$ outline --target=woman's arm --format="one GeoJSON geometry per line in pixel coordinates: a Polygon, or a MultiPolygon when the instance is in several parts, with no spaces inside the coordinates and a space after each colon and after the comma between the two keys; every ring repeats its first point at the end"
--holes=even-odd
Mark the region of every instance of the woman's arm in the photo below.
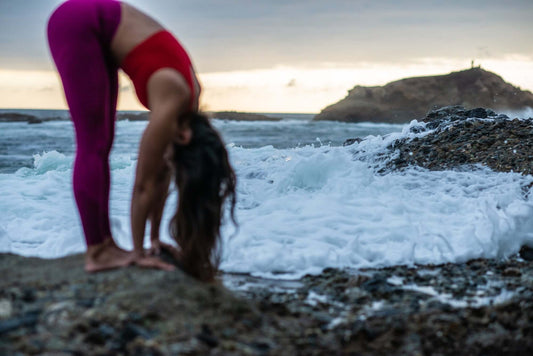
{"type": "MultiPolygon", "coordinates": [[[[162,69],[153,74],[148,83],[148,93],[151,112],[150,119],[141,139],[131,205],[131,227],[135,259],[141,259],[145,255],[143,246],[146,223],[152,213],[158,211],[162,212],[168,190],[161,188],[161,167],[166,166],[165,153],[166,149],[175,139],[178,133],[178,119],[187,105],[188,93],[183,79],[177,72],[166,69],[162,69]]],[[[157,220],[157,226],[160,221],[160,215],[157,220]]]]}
{"type": "Polygon", "coordinates": [[[157,203],[161,204],[162,197],[160,196],[161,188],[157,189],[159,184],[158,180],[161,166],[165,164],[163,155],[167,146],[170,142],[172,138],[172,131],[169,127],[165,113],[161,113],[153,112],[151,116],[150,121],[141,139],[131,206],[131,223],[134,252],[136,256],[142,256],[144,251],[143,246],[144,235],[147,221],[150,213],[157,205],[157,203]]]}
{"type": "Polygon", "coordinates": [[[159,243],[159,239],[160,225],[163,212],[168,195],[168,191],[171,177],[170,170],[166,164],[161,169],[158,178],[155,196],[155,200],[149,215],[150,223],[150,237],[152,249],[158,255],[160,248],[159,243]]]}
{"type": "Polygon", "coordinates": [[[175,247],[169,244],[160,241],[160,225],[162,216],[166,201],[168,197],[168,192],[171,176],[170,162],[173,151],[172,146],[168,146],[165,155],[165,161],[168,161],[166,166],[162,167],[158,176],[157,185],[154,203],[148,217],[150,221],[150,239],[151,245],[150,250],[150,254],[155,255],[160,255],[163,250],[171,254],[178,262],[181,258],[179,250],[175,247]]]}
{"type": "Polygon", "coordinates": [[[153,115],[142,137],[140,147],[131,205],[131,224],[133,243],[134,247],[133,254],[133,262],[137,265],[142,267],[155,268],[174,271],[175,267],[154,257],[145,256],[143,245],[147,219],[154,217],[158,229],[162,212],[166,198],[167,190],[162,189],[161,178],[159,175],[164,149],[164,142],[170,139],[167,133],[170,130],[165,130],[165,124],[160,121],[164,120],[156,115],[153,115]]]}

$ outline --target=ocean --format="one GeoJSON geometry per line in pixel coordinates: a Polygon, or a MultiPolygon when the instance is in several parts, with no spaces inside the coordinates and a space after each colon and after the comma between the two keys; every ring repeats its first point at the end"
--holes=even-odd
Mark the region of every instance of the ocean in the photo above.
{"type": "MultiPolygon", "coordinates": [[[[533,198],[524,194],[523,187],[531,183],[533,178],[515,173],[498,173],[485,168],[442,171],[430,171],[415,167],[400,171],[382,171],[389,156],[387,148],[395,139],[428,134],[411,132],[410,127],[422,124],[415,121],[404,125],[361,123],[313,122],[310,114],[275,114],[283,120],[275,122],[212,121],[222,134],[238,177],[237,227],[228,222],[223,225],[222,271],[269,278],[296,279],[306,274],[316,274],[328,267],[357,269],[401,265],[456,263],[476,258],[505,258],[516,254],[524,243],[533,244],[533,198]],[[343,147],[344,140],[356,137],[363,138],[360,143],[343,147]]],[[[21,114],[58,119],[35,124],[24,122],[0,122],[0,252],[52,258],[85,251],[85,244],[71,188],[72,164],[75,150],[72,125],[66,111],[10,110],[21,114]]],[[[112,180],[110,209],[114,237],[122,247],[131,248],[129,208],[139,140],[147,121],[124,121],[116,122],[116,135],[111,158],[112,180]]],[[[162,222],[161,238],[169,243],[168,222],[176,206],[177,195],[173,187],[162,222]]]]}

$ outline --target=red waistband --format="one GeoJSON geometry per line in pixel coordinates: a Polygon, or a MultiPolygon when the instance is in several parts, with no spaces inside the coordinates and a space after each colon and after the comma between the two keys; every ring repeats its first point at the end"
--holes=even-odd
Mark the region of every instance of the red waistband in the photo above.
{"type": "Polygon", "coordinates": [[[154,34],[142,42],[133,49],[128,54],[120,66],[133,82],[139,101],[148,109],[147,83],[151,75],[158,70],[164,68],[171,68],[176,70],[183,76],[187,83],[191,92],[191,109],[195,100],[195,89],[192,71],[192,64],[188,55],[177,39],[165,29],[154,34]]]}

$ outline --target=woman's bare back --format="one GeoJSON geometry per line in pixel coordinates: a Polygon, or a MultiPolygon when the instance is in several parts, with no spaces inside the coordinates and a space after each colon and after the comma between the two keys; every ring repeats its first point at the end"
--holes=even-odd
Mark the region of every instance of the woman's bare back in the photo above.
{"type": "MultiPolygon", "coordinates": [[[[136,8],[124,2],[121,2],[121,18],[120,23],[114,36],[111,45],[111,50],[116,61],[120,65],[131,51],[139,44],[154,34],[165,29],[162,25],[154,19],[136,8]]],[[[193,67],[190,68],[194,82],[195,100],[193,107],[197,110],[199,105],[198,99],[201,91],[201,87],[195,73],[193,67]]]]}
{"type": "Polygon", "coordinates": [[[122,63],[129,52],[146,39],[155,33],[164,29],[164,27],[152,18],[129,4],[121,2],[121,18],[120,23],[114,36],[111,45],[111,49],[118,64],[122,63]]]}

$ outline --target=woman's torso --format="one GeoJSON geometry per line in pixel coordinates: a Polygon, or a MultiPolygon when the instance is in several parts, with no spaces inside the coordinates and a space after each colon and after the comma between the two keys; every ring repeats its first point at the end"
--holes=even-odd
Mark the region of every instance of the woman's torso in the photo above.
{"type": "MultiPolygon", "coordinates": [[[[127,3],[121,2],[121,18],[120,23],[111,42],[111,50],[116,61],[120,65],[126,58],[131,51],[144,41],[156,33],[164,30],[164,27],[154,19],[127,3]]],[[[198,107],[198,97],[200,93],[200,86],[192,67],[191,69],[195,90],[194,96],[196,101],[195,106],[198,107]]]]}

